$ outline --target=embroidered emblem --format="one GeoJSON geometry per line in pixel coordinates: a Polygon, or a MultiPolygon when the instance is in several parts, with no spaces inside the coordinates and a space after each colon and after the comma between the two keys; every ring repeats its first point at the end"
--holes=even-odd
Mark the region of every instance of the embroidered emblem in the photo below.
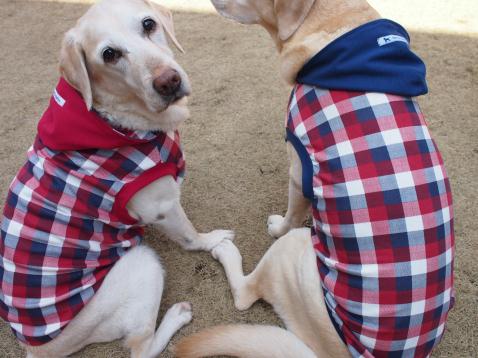
{"type": "Polygon", "coordinates": [[[389,36],[384,36],[377,39],[378,45],[381,47],[390,44],[394,42],[403,42],[407,44],[408,45],[409,44],[408,40],[404,37],[397,35],[387,35],[389,36]]]}

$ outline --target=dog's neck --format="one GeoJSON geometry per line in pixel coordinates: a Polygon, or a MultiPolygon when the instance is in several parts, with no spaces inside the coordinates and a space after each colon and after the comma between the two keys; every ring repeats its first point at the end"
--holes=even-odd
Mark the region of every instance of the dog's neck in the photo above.
{"type": "Polygon", "coordinates": [[[150,112],[145,109],[141,111],[130,106],[124,105],[107,106],[99,104],[94,104],[93,108],[114,127],[132,130],[151,131],[160,131],[167,132],[177,130],[182,123],[189,118],[189,111],[187,105],[187,99],[185,98],[177,103],[169,106],[167,110],[159,113],[150,112]]]}
{"type": "Polygon", "coordinates": [[[278,42],[277,45],[280,55],[281,75],[285,81],[291,85],[295,84],[296,77],[298,73],[306,63],[332,41],[353,29],[361,25],[376,19],[380,18],[379,13],[368,4],[366,0],[351,0],[340,2],[325,0],[320,1],[316,1],[305,21],[292,37],[284,42],[278,42]]]}

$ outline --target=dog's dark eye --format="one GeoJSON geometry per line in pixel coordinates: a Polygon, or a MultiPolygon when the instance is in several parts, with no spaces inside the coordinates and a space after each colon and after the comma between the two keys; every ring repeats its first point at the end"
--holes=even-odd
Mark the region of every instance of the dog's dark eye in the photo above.
{"type": "Polygon", "coordinates": [[[149,18],[147,18],[142,21],[142,25],[145,32],[149,34],[150,33],[154,31],[156,27],[156,23],[153,19],[149,18]]]}
{"type": "Polygon", "coordinates": [[[115,62],[122,56],[122,52],[118,50],[116,50],[110,47],[107,47],[103,52],[103,59],[105,63],[111,63],[115,62]]]}

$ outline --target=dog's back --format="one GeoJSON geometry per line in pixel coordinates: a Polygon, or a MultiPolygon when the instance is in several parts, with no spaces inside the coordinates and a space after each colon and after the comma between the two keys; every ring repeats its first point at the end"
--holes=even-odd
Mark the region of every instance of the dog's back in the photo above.
{"type": "Polygon", "coordinates": [[[312,195],[314,223],[313,239],[330,318],[351,351],[361,355],[383,356],[392,351],[423,357],[428,355],[441,338],[448,313],[453,303],[452,277],[453,265],[453,216],[450,186],[441,157],[431,137],[417,103],[410,98],[383,94],[325,90],[305,85],[297,85],[291,103],[287,137],[298,149],[304,168],[304,193],[312,195]]]}

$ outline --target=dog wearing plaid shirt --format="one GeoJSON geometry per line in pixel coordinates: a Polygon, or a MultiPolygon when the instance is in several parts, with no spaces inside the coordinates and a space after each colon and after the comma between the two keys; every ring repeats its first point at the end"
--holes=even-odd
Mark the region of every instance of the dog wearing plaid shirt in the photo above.
{"type": "Polygon", "coordinates": [[[426,93],[425,64],[409,49],[410,35],[399,25],[383,18],[364,0],[212,0],[217,10],[224,16],[246,24],[260,24],[270,33],[280,53],[282,77],[294,87],[289,102],[286,126],[288,149],[290,160],[289,206],[285,217],[273,215],[268,218],[268,230],[271,236],[280,238],[267,252],[253,272],[244,277],[240,253],[232,242],[223,242],[211,252],[223,265],[238,309],[245,310],[260,298],[270,302],[288,329],[265,326],[221,326],[209,329],[180,341],[175,349],[179,357],[201,357],[213,355],[229,355],[245,357],[428,357],[443,336],[447,315],[453,304],[453,264],[454,246],[451,190],[440,153],[431,137],[415,97],[426,93]],[[313,218],[313,229],[300,228],[311,207],[313,218]]]}
{"type": "Polygon", "coordinates": [[[159,327],[155,329],[164,282],[164,273],[159,259],[151,249],[140,244],[144,225],[152,224],[187,250],[210,250],[223,240],[232,240],[234,233],[223,229],[200,235],[190,222],[180,204],[180,185],[184,172],[184,162],[177,127],[189,116],[186,99],[190,92],[189,78],[174,59],[167,37],[182,51],[175,37],[171,13],[157,4],[142,0],[106,0],[93,6],[64,37],[60,59],[61,78],[39,125],[35,142],[28,152],[28,159],[11,184],[2,221],[0,247],[0,316],[9,323],[17,338],[26,349],[28,357],[65,357],[92,343],[123,338],[133,357],[155,357],[163,350],[176,331],[191,320],[191,305],[187,302],[178,303],[168,310],[159,327]]]}

